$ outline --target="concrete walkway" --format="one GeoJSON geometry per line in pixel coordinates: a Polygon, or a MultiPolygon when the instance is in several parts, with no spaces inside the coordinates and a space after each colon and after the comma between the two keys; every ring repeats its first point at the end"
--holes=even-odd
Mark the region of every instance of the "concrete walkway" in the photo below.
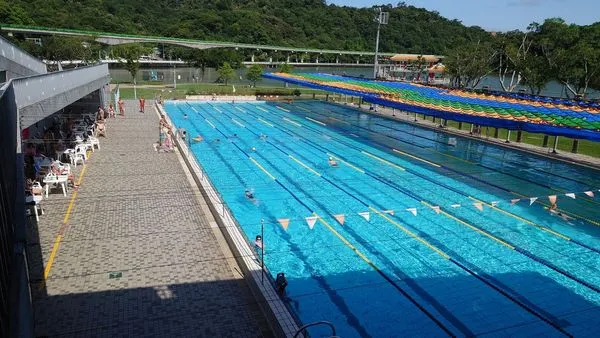
{"type": "Polygon", "coordinates": [[[158,118],[152,106],[144,114],[136,112],[137,102],[127,101],[126,117],[108,121],[106,138],[101,138],[101,150],[94,152],[85,167],[77,166],[74,177],[81,178],[81,185],[76,194],[72,189],[67,197],[56,191],[42,204],[45,211],[38,225],[30,216],[28,251],[37,336],[83,336],[230,337],[252,337],[271,336],[263,317],[241,276],[217,229],[211,226],[210,215],[205,214],[197,187],[190,184],[189,173],[182,166],[176,153],[156,153],[152,145],[158,138],[158,118]]]}

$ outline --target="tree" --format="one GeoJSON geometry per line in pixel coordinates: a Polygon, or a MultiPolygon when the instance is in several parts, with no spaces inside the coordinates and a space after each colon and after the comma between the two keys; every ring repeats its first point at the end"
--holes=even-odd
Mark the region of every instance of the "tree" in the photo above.
{"type": "Polygon", "coordinates": [[[493,71],[492,62],[495,58],[496,54],[490,43],[483,43],[479,41],[477,42],[471,42],[457,47],[448,53],[448,55],[444,61],[446,66],[446,71],[451,77],[451,84],[456,87],[463,88],[475,88],[479,82],[493,71]]]}
{"type": "Polygon", "coordinates": [[[217,71],[219,75],[220,80],[225,82],[226,86],[228,82],[232,78],[234,74],[234,70],[231,66],[229,62],[224,62],[221,67],[219,67],[217,71]]]}
{"type": "Polygon", "coordinates": [[[119,62],[127,69],[131,76],[134,87],[134,97],[137,98],[136,85],[136,76],[139,69],[139,60],[141,56],[150,52],[150,49],[145,47],[140,44],[135,43],[133,44],[129,44],[119,45],[113,48],[112,51],[114,55],[119,58],[119,62]]]}
{"type": "Polygon", "coordinates": [[[256,87],[256,82],[262,80],[263,67],[261,65],[255,64],[248,69],[246,73],[246,78],[253,83],[253,87],[256,87]]]}
{"type": "MultiPolygon", "coordinates": [[[[279,72],[282,73],[291,73],[294,67],[286,62],[280,65],[279,72]]],[[[288,88],[288,82],[284,82],[284,87],[287,88],[288,88]]]]}

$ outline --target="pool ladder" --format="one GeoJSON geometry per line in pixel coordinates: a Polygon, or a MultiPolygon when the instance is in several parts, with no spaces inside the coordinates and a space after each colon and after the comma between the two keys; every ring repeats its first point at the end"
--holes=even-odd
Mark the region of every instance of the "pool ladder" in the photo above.
{"type": "Polygon", "coordinates": [[[318,321],[312,323],[306,324],[299,328],[298,330],[293,337],[294,338],[298,337],[299,333],[304,333],[304,337],[307,337],[306,330],[308,328],[314,326],[320,325],[324,325],[329,326],[332,332],[330,338],[337,338],[335,326],[330,322],[326,321],[318,321]]]}

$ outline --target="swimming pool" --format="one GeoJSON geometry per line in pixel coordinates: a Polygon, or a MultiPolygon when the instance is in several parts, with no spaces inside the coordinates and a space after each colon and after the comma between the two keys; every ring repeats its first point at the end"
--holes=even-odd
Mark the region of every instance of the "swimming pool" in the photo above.
{"type": "MultiPolygon", "coordinates": [[[[177,128],[185,128],[190,136],[201,135],[204,141],[191,144],[191,149],[251,241],[260,233],[261,219],[265,219],[265,262],[271,273],[285,272],[289,282],[287,289],[290,303],[304,324],[325,319],[336,326],[339,336],[438,336],[497,335],[592,336],[600,323],[600,200],[580,193],[600,186],[599,172],[462,138],[450,145],[448,135],[359,112],[353,109],[321,102],[269,103],[260,102],[232,103],[172,101],[164,106],[177,128]],[[559,207],[570,218],[567,222],[543,209],[552,194],[558,195],[559,207]],[[249,201],[244,194],[245,189],[252,190],[257,201],[249,201]],[[578,192],[576,200],[563,195],[568,192],[578,192]],[[337,168],[328,165],[329,156],[339,164],[337,168]],[[523,199],[511,205],[511,199],[523,199]]],[[[317,337],[326,332],[315,330],[310,332],[317,337]]]]}

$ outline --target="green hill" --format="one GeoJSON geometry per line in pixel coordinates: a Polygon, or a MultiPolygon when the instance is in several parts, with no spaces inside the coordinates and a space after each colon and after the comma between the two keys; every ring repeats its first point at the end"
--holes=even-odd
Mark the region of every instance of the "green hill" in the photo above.
{"type": "MultiPolygon", "coordinates": [[[[327,4],[320,0],[126,0],[0,0],[0,22],[123,33],[189,38],[334,49],[361,50],[373,50],[376,31],[373,9],[345,7],[327,4]]],[[[456,20],[449,20],[434,12],[400,3],[396,8],[389,5],[385,10],[390,12],[389,25],[382,27],[380,50],[384,52],[399,52],[444,54],[453,46],[469,40],[487,39],[490,34],[478,27],[466,27],[456,20]]]]}

